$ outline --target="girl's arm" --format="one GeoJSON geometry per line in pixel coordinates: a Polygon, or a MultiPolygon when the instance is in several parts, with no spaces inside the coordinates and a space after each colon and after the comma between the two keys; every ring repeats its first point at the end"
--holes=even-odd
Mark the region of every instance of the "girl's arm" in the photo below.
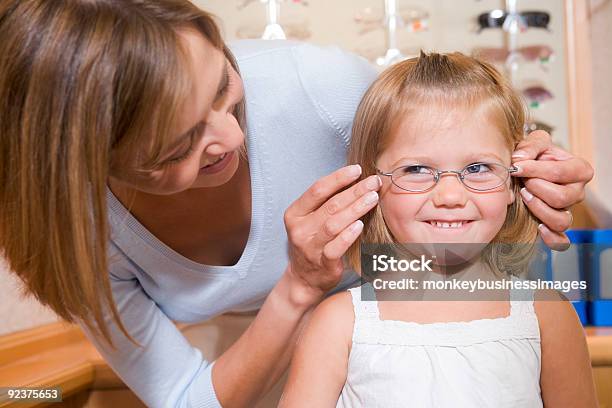
{"type": "Polygon", "coordinates": [[[542,366],[540,382],[544,407],[598,407],[589,353],[583,328],[571,303],[561,299],[559,295],[548,293],[539,297],[547,300],[536,300],[534,307],[539,321],[541,336],[542,360],[542,366]]]}
{"type": "Polygon", "coordinates": [[[288,381],[285,387],[279,406],[292,408],[307,407],[335,407],[344,384],[346,380],[348,360],[350,351],[354,318],[350,293],[344,292],[328,298],[317,307],[298,342],[291,364],[288,381]]]}

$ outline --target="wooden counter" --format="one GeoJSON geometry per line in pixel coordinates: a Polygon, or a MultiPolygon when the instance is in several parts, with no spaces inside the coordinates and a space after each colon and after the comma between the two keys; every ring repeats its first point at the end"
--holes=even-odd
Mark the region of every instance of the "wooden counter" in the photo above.
{"type": "MultiPolygon", "coordinates": [[[[31,387],[49,387],[58,386],[62,389],[65,402],[61,404],[53,404],[54,407],[84,407],[89,392],[104,390],[127,391],[125,386],[104,361],[95,349],[84,336],[78,327],[60,322],[0,337],[0,387],[12,386],[31,387]]],[[[612,408],[612,328],[603,328],[587,327],[586,334],[601,408],[612,408]]],[[[42,403],[4,402],[0,399],[0,408],[8,407],[23,408],[50,405],[42,403]]],[[[112,404],[116,408],[122,405],[112,404]]]]}
{"type": "Polygon", "coordinates": [[[587,327],[586,330],[588,347],[591,358],[596,386],[601,408],[612,408],[612,327],[587,327]]]}

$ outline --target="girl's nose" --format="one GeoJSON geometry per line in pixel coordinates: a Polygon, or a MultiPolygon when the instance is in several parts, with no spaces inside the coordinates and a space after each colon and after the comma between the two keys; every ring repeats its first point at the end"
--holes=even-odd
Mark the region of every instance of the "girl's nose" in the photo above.
{"type": "Polygon", "coordinates": [[[466,188],[455,174],[442,174],[439,181],[432,191],[434,205],[441,207],[462,207],[466,205],[467,199],[467,193],[466,188]]]}

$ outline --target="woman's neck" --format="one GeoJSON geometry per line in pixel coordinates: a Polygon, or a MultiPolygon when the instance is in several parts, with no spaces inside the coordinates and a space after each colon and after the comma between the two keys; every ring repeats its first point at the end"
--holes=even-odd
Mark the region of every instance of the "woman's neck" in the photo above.
{"type": "Polygon", "coordinates": [[[233,265],[241,255],[248,239],[251,220],[251,192],[249,168],[246,162],[241,161],[237,171],[230,181],[219,187],[192,189],[171,195],[154,195],[135,190],[118,183],[109,182],[109,187],[118,199],[141,224],[158,239],[182,255],[196,262],[213,265],[233,265]]]}

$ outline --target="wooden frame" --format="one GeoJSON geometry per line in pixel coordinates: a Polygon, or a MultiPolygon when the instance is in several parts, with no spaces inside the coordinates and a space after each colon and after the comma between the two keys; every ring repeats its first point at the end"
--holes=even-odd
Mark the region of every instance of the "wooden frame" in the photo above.
{"type": "MultiPolygon", "coordinates": [[[[572,153],[588,161],[595,168],[594,144],[592,106],[593,102],[590,29],[590,15],[589,2],[585,0],[565,0],[565,31],[568,105],[569,139],[569,148],[572,153]]],[[[572,228],[596,228],[597,224],[593,215],[587,204],[583,202],[573,208],[574,221],[572,228]]],[[[587,186],[594,191],[597,191],[597,182],[596,178],[587,186]]]]}
{"type": "Polygon", "coordinates": [[[589,2],[585,0],[565,0],[566,16],[566,60],[567,71],[569,134],[570,148],[573,153],[592,163],[594,159],[593,148],[592,101],[592,82],[589,2]]]}

